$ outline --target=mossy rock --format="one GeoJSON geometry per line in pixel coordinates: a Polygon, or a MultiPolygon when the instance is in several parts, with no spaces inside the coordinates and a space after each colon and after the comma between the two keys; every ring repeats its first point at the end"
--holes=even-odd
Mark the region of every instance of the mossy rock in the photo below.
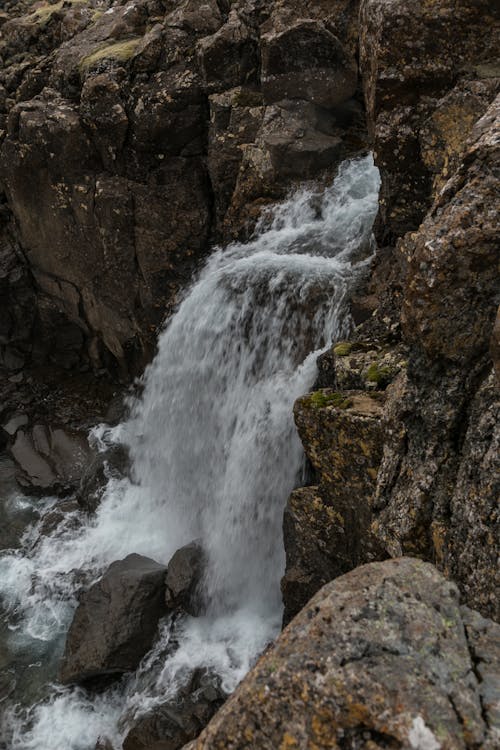
{"type": "Polygon", "coordinates": [[[133,56],[139,44],[142,40],[142,36],[119,42],[101,47],[80,61],[80,72],[86,72],[102,61],[107,60],[125,62],[133,56]]]}
{"type": "Polygon", "coordinates": [[[351,404],[352,400],[348,398],[343,394],[338,392],[332,392],[330,393],[320,390],[311,394],[309,398],[310,404],[315,408],[324,408],[329,406],[333,406],[337,408],[344,409],[348,408],[351,404]]]}
{"type": "Polygon", "coordinates": [[[28,16],[28,20],[42,26],[46,25],[55,14],[64,9],[68,9],[75,6],[84,6],[88,5],[88,0],[61,0],[53,5],[48,3],[36,9],[28,16]]]}
{"type": "Polygon", "coordinates": [[[352,350],[353,346],[351,342],[340,342],[334,346],[333,351],[336,356],[341,357],[348,356],[352,350]]]}
{"type": "Polygon", "coordinates": [[[366,379],[369,383],[373,383],[379,386],[387,385],[391,380],[394,374],[392,368],[385,366],[380,366],[376,361],[368,367],[366,374],[366,379]]]}

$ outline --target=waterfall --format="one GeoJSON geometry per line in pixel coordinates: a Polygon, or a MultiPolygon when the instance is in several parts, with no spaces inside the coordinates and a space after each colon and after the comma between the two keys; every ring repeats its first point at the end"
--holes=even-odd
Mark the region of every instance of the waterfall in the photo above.
{"type": "Polygon", "coordinates": [[[79,689],[53,686],[28,707],[11,704],[3,710],[3,734],[8,750],[93,750],[98,735],[107,735],[119,749],[129,719],[165,698],[189,668],[208,665],[220,675],[227,690],[233,689],[257,655],[279,630],[281,611],[279,584],[284,565],[281,525],[285,499],[298,483],[303,453],[293,425],[292,402],[313,384],[317,351],[349,333],[348,297],[369,263],[372,224],[377,210],[379,177],[371,156],[344,163],[328,189],[302,188],[280,205],[264,213],[251,241],[215,250],[158,339],[158,353],[144,374],[142,394],[132,403],[130,418],[116,428],[98,427],[93,438],[102,444],[118,442],[128,445],[132,461],[131,479],[111,480],[94,518],[70,518],[48,536],[38,537],[36,523],[26,530],[19,549],[4,552],[0,560],[0,592],[11,629],[9,647],[13,653],[43,653],[33,661],[55,663],[76,602],[79,570],[90,571],[95,580],[109,563],[134,551],[165,563],[180,546],[201,538],[208,560],[203,586],[206,614],[198,618],[187,617],[177,625],[175,650],[170,646],[171,630],[165,622],[158,643],[135,674],[94,698],[79,689]]]}

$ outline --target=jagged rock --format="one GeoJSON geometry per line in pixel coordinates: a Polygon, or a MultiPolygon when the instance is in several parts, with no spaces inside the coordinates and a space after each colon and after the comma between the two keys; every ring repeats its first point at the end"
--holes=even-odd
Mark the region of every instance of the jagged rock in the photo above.
{"type": "Polygon", "coordinates": [[[294,408],[296,424],[307,455],[318,477],[319,485],[296,490],[289,499],[284,516],[284,543],[286,555],[286,569],[281,584],[285,608],[284,623],[288,622],[324,583],[375,557],[379,553],[370,532],[371,518],[371,502],[375,492],[377,474],[382,455],[383,437],[381,422],[383,395],[350,391],[342,393],[324,389],[298,399],[294,408]]]}
{"type": "Polygon", "coordinates": [[[415,554],[433,560],[459,584],[467,603],[485,614],[498,617],[498,568],[497,564],[498,524],[498,437],[496,424],[500,399],[489,348],[497,310],[498,276],[498,228],[494,218],[498,181],[494,176],[500,165],[498,138],[500,103],[499,97],[473,129],[461,166],[448,182],[418,231],[406,237],[400,245],[407,255],[409,271],[403,293],[402,329],[409,351],[408,373],[389,398],[384,459],[379,476],[374,529],[390,555],[415,554]]]}
{"type": "Polygon", "coordinates": [[[115,676],[135,669],[146,652],[151,648],[157,629],[159,618],[167,611],[164,603],[165,591],[165,567],[148,558],[132,553],[123,560],[112,563],[99,581],[82,594],[68,633],[64,655],[60,670],[60,680],[65,683],[81,683],[91,679],[115,676]]]}
{"type": "Polygon", "coordinates": [[[219,678],[204,670],[197,670],[189,683],[180,690],[176,697],[157,706],[144,715],[135,720],[123,743],[123,750],[177,750],[183,747],[185,743],[196,737],[224,702],[226,696],[221,687],[219,678]]]}
{"type": "Polygon", "coordinates": [[[441,184],[435,172],[457,150],[456,135],[462,143],[474,121],[482,114],[495,94],[495,86],[489,79],[500,73],[496,60],[498,43],[498,16],[495,6],[487,0],[472,3],[468,0],[444,0],[437,6],[424,0],[362,0],[360,12],[360,65],[363,82],[369,129],[373,137],[376,162],[380,169],[382,179],[380,236],[390,243],[406,232],[417,228],[432,201],[432,186],[441,184]],[[475,98],[473,103],[455,95],[452,110],[447,109],[451,103],[448,95],[459,77],[466,80],[485,79],[489,93],[475,98]],[[470,106],[476,109],[474,119],[469,118],[470,106]],[[429,135],[433,130],[432,144],[429,150],[429,135]]]}
{"type": "Polygon", "coordinates": [[[167,573],[165,581],[166,587],[165,602],[170,609],[180,608],[189,614],[197,616],[200,610],[200,603],[197,588],[204,571],[205,561],[205,556],[202,546],[197,542],[192,542],[176,551],[167,566],[167,573]]]}
{"type": "Polygon", "coordinates": [[[85,435],[71,430],[37,424],[31,429],[18,429],[13,443],[9,449],[19,468],[17,479],[25,491],[37,493],[51,493],[66,494],[76,487],[93,453],[85,435]]]}
{"type": "Polygon", "coordinates": [[[500,667],[495,641],[500,635],[500,626],[490,621],[481,623],[479,631],[469,624],[472,616],[460,609],[457,589],[431,565],[414,559],[406,558],[361,566],[324,587],[283,632],[188,750],[255,748],[261,749],[326,747],[379,748],[475,748],[480,746],[492,750],[499,737],[491,693],[491,675],[500,667]],[[489,695],[487,712],[481,702],[483,695],[489,695]],[[480,674],[488,675],[486,682],[477,681],[480,674]]]}

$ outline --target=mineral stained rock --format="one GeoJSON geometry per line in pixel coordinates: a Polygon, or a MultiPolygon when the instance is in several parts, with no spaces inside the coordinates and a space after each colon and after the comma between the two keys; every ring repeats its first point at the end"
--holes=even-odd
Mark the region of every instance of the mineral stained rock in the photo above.
{"type": "Polygon", "coordinates": [[[479,747],[490,750],[498,746],[500,727],[498,721],[498,682],[500,626],[461,606],[456,586],[445,579],[432,565],[409,557],[364,565],[324,586],[277,639],[199,737],[187,747],[191,750],[224,750],[294,748],[396,748],[412,750],[479,747]]]}

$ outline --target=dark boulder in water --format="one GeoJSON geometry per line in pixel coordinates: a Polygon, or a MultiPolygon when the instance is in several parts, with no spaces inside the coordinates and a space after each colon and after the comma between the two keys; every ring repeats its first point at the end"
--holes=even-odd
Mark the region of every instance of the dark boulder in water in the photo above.
{"type": "Polygon", "coordinates": [[[176,750],[183,747],[185,743],[197,737],[201,731],[225,700],[226,696],[221,687],[219,678],[205,670],[196,670],[190,681],[175,697],[153,708],[136,721],[125,738],[122,750],[176,750]]]}
{"type": "Polygon", "coordinates": [[[82,595],[67,637],[65,651],[60,671],[60,680],[65,683],[79,683],[112,675],[118,676],[125,672],[134,670],[152,645],[160,617],[166,613],[164,583],[166,568],[153,560],[136,554],[131,554],[124,559],[111,564],[101,579],[93,585],[82,595]]]}
{"type": "Polygon", "coordinates": [[[173,556],[168,564],[166,580],[166,603],[168,607],[173,609],[180,608],[189,614],[195,616],[199,615],[201,603],[197,594],[197,588],[202,576],[205,563],[205,554],[198,541],[194,541],[178,550],[173,556]]]}

